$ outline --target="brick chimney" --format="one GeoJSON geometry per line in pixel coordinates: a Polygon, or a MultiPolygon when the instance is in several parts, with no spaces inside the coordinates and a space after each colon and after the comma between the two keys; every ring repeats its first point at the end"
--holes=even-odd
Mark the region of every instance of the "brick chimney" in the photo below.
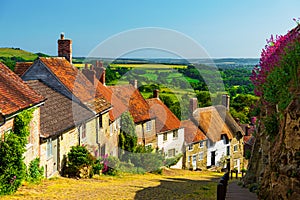
{"type": "Polygon", "coordinates": [[[223,94],[222,97],[222,105],[225,106],[226,110],[229,111],[230,101],[230,96],[226,94],[223,94]]]}
{"type": "Polygon", "coordinates": [[[58,41],[58,56],[61,57],[65,57],[72,65],[72,40],[68,39],[65,39],[64,37],[64,33],[61,33],[60,38],[58,41]]]}
{"type": "Polygon", "coordinates": [[[159,90],[157,89],[156,88],[153,92],[153,98],[159,98],[159,90]]]}
{"type": "Polygon", "coordinates": [[[103,66],[102,62],[97,60],[96,63],[95,69],[96,73],[96,78],[104,85],[106,85],[106,80],[105,76],[106,74],[106,70],[103,66]]]}
{"type": "Polygon", "coordinates": [[[93,65],[90,66],[90,69],[88,69],[88,64],[85,64],[85,68],[81,70],[83,71],[82,72],[89,81],[94,85],[96,77],[95,75],[96,73],[94,69],[93,70],[93,65]]]}
{"type": "Polygon", "coordinates": [[[129,82],[133,87],[137,89],[138,87],[137,80],[136,79],[134,80],[130,80],[129,82]]]}
{"type": "Polygon", "coordinates": [[[190,101],[189,106],[190,116],[193,116],[193,112],[198,108],[198,102],[197,98],[191,98],[190,101]]]}

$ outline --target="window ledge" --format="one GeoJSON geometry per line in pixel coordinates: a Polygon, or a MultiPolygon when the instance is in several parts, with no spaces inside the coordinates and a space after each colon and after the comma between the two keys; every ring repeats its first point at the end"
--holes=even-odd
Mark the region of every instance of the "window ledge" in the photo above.
{"type": "Polygon", "coordinates": [[[27,150],[32,147],[33,147],[33,144],[31,143],[26,144],[26,148],[25,146],[26,150],[27,150]]]}

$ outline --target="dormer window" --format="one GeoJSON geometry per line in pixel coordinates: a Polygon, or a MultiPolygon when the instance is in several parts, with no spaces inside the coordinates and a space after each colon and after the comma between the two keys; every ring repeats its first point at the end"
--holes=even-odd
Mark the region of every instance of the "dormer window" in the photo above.
{"type": "Polygon", "coordinates": [[[229,140],[227,136],[228,135],[223,134],[222,137],[223,143],[225,144],[229,144],[229,140]]]}

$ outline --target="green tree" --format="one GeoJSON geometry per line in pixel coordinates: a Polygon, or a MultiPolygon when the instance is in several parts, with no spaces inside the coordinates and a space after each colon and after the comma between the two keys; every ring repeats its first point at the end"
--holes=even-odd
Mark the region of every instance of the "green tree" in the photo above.
{"type": "Polygon", "coordinates": [[[132,117],[129,112],[126,112],[122,114],[121,119],[121,131],[119,137],[119,145],[123,151],[134,152],[136,148],[137,144],[137,137],[135,129],[135,125],[132,117]]]}

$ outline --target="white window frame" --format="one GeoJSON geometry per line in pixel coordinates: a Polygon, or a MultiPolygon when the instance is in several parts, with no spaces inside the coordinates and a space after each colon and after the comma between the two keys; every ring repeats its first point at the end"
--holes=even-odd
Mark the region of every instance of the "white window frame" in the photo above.
{"type": "Polygon", "coordinates": [[[146,124],[146,131],[149,132],[152,130],[152,121],[147,121],[146,124]]]}
{"type": "Polygon", "coordinates": [[[204,159],[204,152],[200,152],[199,155],[199,161],[205,160],[204,159]]]}
{"type": "Polygon", "coordinates": [[[52,138],[48,138],[47,140],[47,142],[46,146],[47,144],[46,149],[47,159],[51,158],[53,156],[52,143],[52,138]]]}
{"type": "Polygon", "coordinates": [[[164,142],[168,141],[168,134],[167,133],[163,133],[163,140],[164,142]]]}
{"type": "Polygon", "coordinates": [[[191,157],[193,156],[188,156],[188,162],[192,161],[191,160],[191,157]]]}
{"type": "Polygon", "coordinates": [[[173,138],[174,140],[178,139],[178,130],[174,130],[173,133],[173,138]]]}
{"type": "Polygon", "coordinates": [[[168,157],[174,157],[176,152],[175,149],[176,148],[171,148],[173,149],[169,149],[168,152],[168,157]],[[171,154],[173,155],[170,155],[171,154]]]}
{"type": "Polygon", "coordinates": [[[236,143],[233,147],[234,152],[238,152],[238,145],[236,143]]]}
{"type": "Polygon", "coordinates": [[[86,139],[86,134],[87,132],[86,127],[86,123],[83,123],[81,127],[81,138],[82,140],[86,139]]]}
{"type": "Polygon", "coordinates": [[[199,144],[199,148],[204,148],[204,141],[200,141],[199,144]]]}

